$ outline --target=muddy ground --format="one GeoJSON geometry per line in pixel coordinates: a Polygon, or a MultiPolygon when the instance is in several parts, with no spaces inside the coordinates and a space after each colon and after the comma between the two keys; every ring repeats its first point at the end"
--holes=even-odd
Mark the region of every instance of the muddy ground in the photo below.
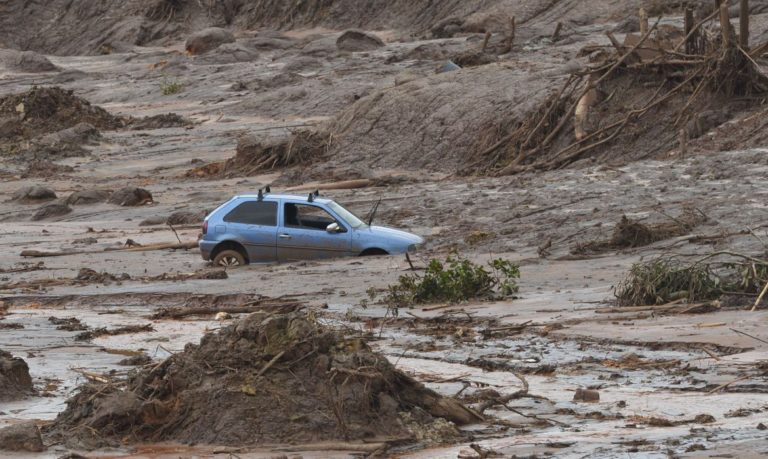
{"type": "MultiPolygon", "coordinates": [[[[199,16],[195,1],[158,19],[138,1],[123,4],[140,22],[104,23],[116,39],[104,50],[105,36],[91,30],[75,41],[56,40],[67,31],[48,20],[51,36],[1,36],[6,47],[42,52],[52,65],[33,72],[9,65],[0,68],[0,97],[24,93],[36,86],[58,86],[110,113],[109,121],[71,147],[54,127],[8,136],[0,168],[0,302],[0,349],[27,361],[35,394],[0,404],[0,427],[32,420],[43,428],[56,418],[82,383],[124,380],[137,363],[151,368],[207,334],[223,329],[246,314],[174,316],[168,312],[197,306],[223,310],[266,296],[304,303],[321,324],[355,331],[395,366],[439,393],[476,407],[522,389],[522,376],[532,395],[487,407],[485,421],[461,427],[459,437],[409,425],[415,441],[394,444],[386,454],[401,457],[483,457],[470,444],[505,457],[762,457],[767,454],[768,396],[765,332],[766,309],[745,310],[755,296],[732,299],[705,313],[614,308],[613,289],[633,263],[663,253],[694,257],[721,250],[764,255],[768,224],[764,101],[735,104],[719,123],[710,123],[682,159],[674,140],[641,129],[631,145],[649,145],[646,150],[611,156],[620,146],[570,168],[497,177],[466,175],[469,154],[483,144],[480,134],[494,122],[534,111],[583,60],[578,51],[587,45],[610,46],[604,30],[621,30],[637,9],[635,2],[604,1],[587,12],[577,1],[524,6],[501,2],[450,2],[427,17],[413,16],[411,2],[395,2],[397,14],[377,13],[370,21],[354,21],[330,7],[319,20],[292,13],[268,20],[245,11],[230,26],[238,40],[228,48],[201,55],[185,54],[184,38],[207,25],[225,25],[223,10],[199,16]],[[369,188],[323,192],[361,215],[381,198],[377,222],[423,235],[428,243],[413,259],[417,268],[453,249],[479,263],[499,255],[521,264],[520,294],[513,300],[404,308],[395,319],[380,301],[382,291],[410,269],[402,255],[250,266],[218,274],[193,249],[115,252],[127,245],[195,241],[200,230],[196,219],[234,194],[254,191],[269,183],[276,192],[292,186],[362,178],[375,180],[369,188]],[[326,126],[343,135],[298,166],[227,174],[200,168],[232,158],[243,134],[284,138],[296,130],[326,126]],[[516,13],[521,23],[513,52],[493,56],[497,62],[436,75],[435,69],[464,52],[476,53],[486,30],[476,25],[486,8],[516,13]],[[696,224],[641,247],[606,245],[623,216],[654,226],[675,222],[695,208],[696,224]],[[335,42],[344,27],[367,27],[384,40],[384,46],[356,52],[340,51],[335,42]],[[149,190],[131,207],[109,198],[124,187],[149,190]],[[135,125],[122,121],[170,113],[192,121],[135,125]],[[26,186],[43,185],[57,196],[18,200],[13,195],[26,186]],[[21,250],[90,252],[59,257],[21,258],[21,250]],[[449,35],[434,28],[455,14],[465,18],[449,35]],[[573,401],[577,389],[597,389],[599,402],[573,401]],[[557,21],[564,21],[563,40],[550,40],[557,21]],[[41,206],[60,206],[34,219],[41,206]],[[173,214],[176,234],[163,223],[173,214]]],[[[350,457],[360,452],[338,445],[275,444],[243,447],[166,443],[122,444],[87,452],[48,437],[48,458],[74,451],[90,456],[161,457],[232,455],[238,457],[350,457]]],[[[58,6],[48,11],[75,30],[96,14],[58,6]]],[[[768,16],[756,10],[752,39],[765,41],[768,16]]],[[[501,46],[506,25],[492,25],[492,46],[501,46]]],[[[679,21],[679,12],[671,11],[664,21],[679,21]]],[[[21,18],[21,8],[2,6],[21,18]]]]}

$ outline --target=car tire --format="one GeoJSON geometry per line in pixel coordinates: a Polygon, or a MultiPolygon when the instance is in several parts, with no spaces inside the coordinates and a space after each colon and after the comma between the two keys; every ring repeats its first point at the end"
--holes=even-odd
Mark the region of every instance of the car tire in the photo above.
{"type": "Polygon", "coordinates": [[[242,266],[246,264],[245,257],[239,252],[235,250],[223,250],[216,255],[213,260],[213,265],[228,268],[242,266]]]}

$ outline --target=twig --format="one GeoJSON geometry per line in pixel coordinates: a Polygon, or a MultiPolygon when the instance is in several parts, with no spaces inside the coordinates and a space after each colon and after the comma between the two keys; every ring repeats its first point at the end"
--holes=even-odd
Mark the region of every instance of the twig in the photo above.
{"type": "Polygon", "coordinates": [[[275,355],[257,374],[256,377],[260,377],[261,376],[271,367],[284,355],[286,351],[284,350],[275,355]]]}
{"type": "Polygon", "coordinates": [[[179,244],[183,244],[177,232],[171,223],[168,222],[167,224],[171,230],[173,232],[179,243],[179,244]]]}
{"type": "Polygon", "coordinates": [[[754,312],[768,290],[768,284],[767,282],[765,286],[762,290],[751,309],[751,312],[754,312]]]}
{"type": "Polygon", "coordinates": [[[733,328],[729,328],[730,330],[743,335],[749,337],[765,344],[768,344],[768,341],[762,339],[754,336],[742,331],[733,328]]]}
{"type": "Polygon", "coordinates": [[[748,376],[743,376],[728,382],[716,387],[708,392],[707,391],[707,395],[710,395],[723,389],[724,389],[732,384],[750,378],[750,376],[746,375],[748,376]]]}

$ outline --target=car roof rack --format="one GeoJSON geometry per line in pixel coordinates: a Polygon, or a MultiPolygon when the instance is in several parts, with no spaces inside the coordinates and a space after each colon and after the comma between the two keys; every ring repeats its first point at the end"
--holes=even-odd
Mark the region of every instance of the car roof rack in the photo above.
{"type": "Polygon", "coordinates": [[[264,196],[261,188],[260,190],[259,188],[257,198],[258,201],[262,201],[264,198],[264,196]]]}
{"type": "Polygon", "coordinates": [[[308,199],[307,201],[311,203],[314,202],[314,193],[311,193],[311,191],[308,195],[308,199]]]}

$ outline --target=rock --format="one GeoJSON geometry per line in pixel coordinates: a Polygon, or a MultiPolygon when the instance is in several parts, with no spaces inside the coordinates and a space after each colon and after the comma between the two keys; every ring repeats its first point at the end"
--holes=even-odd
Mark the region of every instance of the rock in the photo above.
{"type": "Polygon", "coordinates": [[[580,388],[576,390],[572,401],[587,402],[599,402],[600,398],[599,392],[597,390],[583,389],[580,388]]]}
{"type": "Polygon", "coordinates": [[[378,37],[372,34],[359,30],[351,29],[343,32],[336,41],[337,50],[350,52],[371,51],[384,46],[384,42],[378,37]]]}
{"type": "Polygon", "coordinates": [[[0,401],[5,401],[14,400],[22,398],[33,391],[32,381],[27,364],[22,358],[14,358],[10,353],[0,350],[0,401]]]}
{"type": "Polygon", "coordinates": [[[191,212],[193,211],[178,211],[171,214],[167,219],[166,223],[172,225],[202,224],[203,219],[204,219],[207,212],[203,211],[191,212]]]}
{"type": "Polygon", "coordinates": [[[336,40],[332,37],[323,37],[309,42],[301,48],[301,54],[305,55],[320,56],[326,56],[334,54],[337,52],[336,40]]]}
{"type": "Polygon", "coordinates": [[[37,426],[32,422],[28,422],[9,426],[0,430],[0,450],[11,451],[40,452],[45,451],[40,432],[37,426]]]}
{"type": "Polygon", "coordinates": [[[39,185],[32,185],[30,186],[24,187],[18,190],[13,194],[12,199],[17,202],[24,203],[33,203],[55,199],[58,197],[52,189],[39,185]]]}
{"type": "Polygon", "coordinates": [[[145,189],[133,187],[126,187],[116,191],[110,196],[109,201],[110,203],[122,206],[135,206],[142,205],[149,202],[153,202],[153,198],[151,193],[145,189]]]}
{"type": "Polygon", "coordinates": [[[765,424],[761,423],[759,423],[756,428],[759,430],[768,430],[768,428],[765,424]]]}
{"type": "Polygon", "coordinates": [[[106,202],[110,197],[111,192],[107,190],[83,190],[72,193],[66,200],[66,204],[71,205],[89,205],[104,202],[106,202]]]}
{"type": "Polygon", "coordinates": [[[203,54],[217,48],[222,44],[235,42],[235,36],[230,32],[222,28],[211,27],[192,34],[187,40],[185,46],[186,50],[191,54],[195,55],[199,54],[203,54]]]}
{"type": "Polygon", "coordinates": [[[66,203],[59,202],[48,204],[39,208],[31,218],[31,220],[36,221],[60,216],[65,215],[73,211],[66,203]]]}
{"type": "Polygon", "coordinates": [[[72,127],[64,129],[41,137],[39,143],[45,145],[51,146],[70,145],[78,145],[90,143],[101,138],[101,133],[91,123],[81,122],[72,127]]]}
{"type": "Polygon", "coordinates": [[[53,64],[45,56],[33,51],[0,50],[0,62],[6,67],[12,70],[28,73],[34,73],[59,71],[59,68],[53,64]]]}

